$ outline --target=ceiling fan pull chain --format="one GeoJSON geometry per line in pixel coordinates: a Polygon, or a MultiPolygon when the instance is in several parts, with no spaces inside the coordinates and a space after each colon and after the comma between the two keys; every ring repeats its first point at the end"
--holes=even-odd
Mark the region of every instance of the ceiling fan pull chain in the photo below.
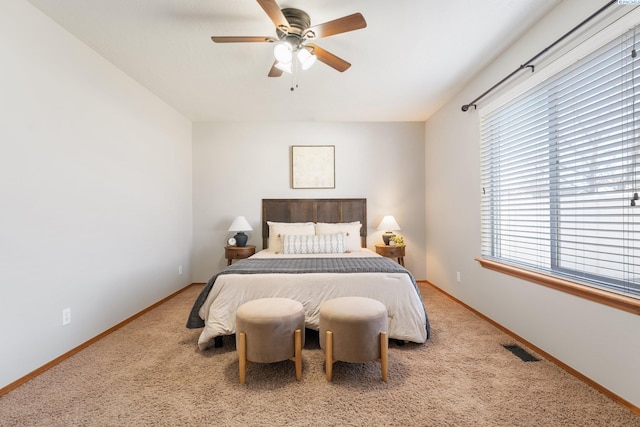
{"type": "Polygon", "coordinates": [[[298,68],[299,67],[298,63],[299,62],[294,59],[292,62],[291,82],[291,86],[290,88],[291,92],[298,88],[297,80],[298,68]]]}

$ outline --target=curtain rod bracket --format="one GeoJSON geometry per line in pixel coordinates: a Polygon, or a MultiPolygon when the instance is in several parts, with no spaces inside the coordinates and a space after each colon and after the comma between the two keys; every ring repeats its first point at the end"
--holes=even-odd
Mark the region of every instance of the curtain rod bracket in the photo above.
{"type": "Polygon", "coordinates": [[[475,104],[466,104],[461,107],[461,110],[464,112],[468,111],[470,107],[474,107],[474,109],[477,109],[477,105],[475,104]]]}

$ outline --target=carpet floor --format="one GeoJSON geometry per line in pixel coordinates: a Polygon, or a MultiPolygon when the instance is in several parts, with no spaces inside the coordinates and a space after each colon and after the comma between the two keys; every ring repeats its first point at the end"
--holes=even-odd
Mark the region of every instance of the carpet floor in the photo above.
{"type": "Polygon", "coordinates": [[[0,426],[187,426],[198,425],[237,426],[640,426],[640,417],[526,348],[527,352],[542,360],[526,362],[503,346],[518,344],[510,337],[430,286],[421,288],[432,326],[432,338],[425,344],[389,345],[389,383],[380,381],[380,365],[374,362],[358,364],[335,363],[333,383],[326,383],[323,366],[324,356],[319,347],[317,332],[308,331],[303,356],[304,369],[302,381],[296,382],[293,361],[270,364],[250,364],[247,368],[247,384],[239,385],[235,341],[230,337],[225,338],[223,347],[200,352],[197,348],[198,331],[184,328],[191,305],[201,288],[194,286],[0,398],[0,426]]]}

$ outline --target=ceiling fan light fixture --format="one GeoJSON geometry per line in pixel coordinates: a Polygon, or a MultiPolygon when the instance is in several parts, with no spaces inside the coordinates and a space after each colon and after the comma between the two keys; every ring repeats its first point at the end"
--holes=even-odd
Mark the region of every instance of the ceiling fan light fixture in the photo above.
{"type": "Polygon", "coordinates": [[[298,60],[300,61],[302,70],[306,70],[310,68],[317,60],[317,56],[311,53],[309,48],[303,46],[297,53],[298,60]]]}
{"type": "Polygon", "coordinates": [[[274,48],[274,55],[278,62],[283,63],[290,63],[292,59],[293,55],[293,49],[291,45],[287,42],[276,43],[276,45],[274,48]]]}

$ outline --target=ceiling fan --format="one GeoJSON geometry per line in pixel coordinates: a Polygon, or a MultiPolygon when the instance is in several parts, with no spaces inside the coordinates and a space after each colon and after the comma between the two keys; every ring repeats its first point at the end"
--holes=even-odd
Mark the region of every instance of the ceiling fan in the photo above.
{"type": "Polygon", "coordinates": [[[298,65],[294,59],[294,54],[303,70],[308,69],[316,60],[320,61],[341,72],[347,70],[352,64],[312,43],[308,43],[309,40],[326,37],[367,27],[366,21],[360,13],[356,13],[321,24],[312,26],[309,16],[306,12],[293,8],[280,8],[275,0],[256,0],[275,25],[277,37],[265,36],[211,36],[212,41],[218,43],[259,42],[276,43],[274,54],[276,59],[269,72],[268,77],[279,77],[285,72],[292,72],[292,68],[298,65]]]}

